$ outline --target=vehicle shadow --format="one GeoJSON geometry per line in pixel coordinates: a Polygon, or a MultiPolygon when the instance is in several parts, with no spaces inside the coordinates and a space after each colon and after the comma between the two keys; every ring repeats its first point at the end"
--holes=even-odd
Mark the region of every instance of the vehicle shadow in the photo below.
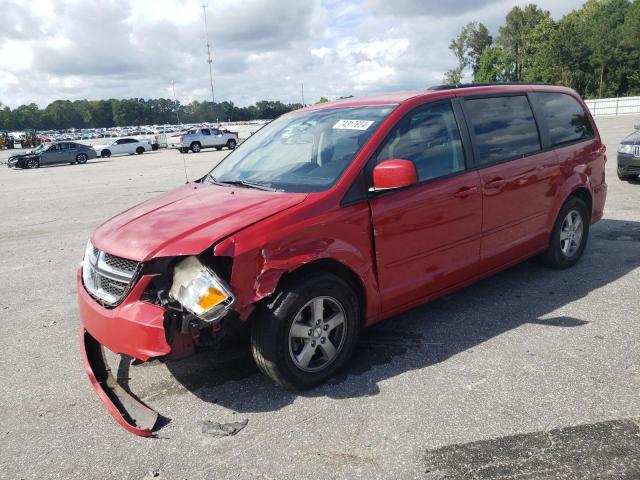
{"type": "Polygon", "coordinates": [[[338,399],[375,395],[379,392],[378,383],[384,380],[414,369],[424,369],[471,349],[497,336],[526,324],[542,325],[551,328],[581,328],[588,320],[564,316],[548,317],[555,311],[622,277],[640,265],[640,222],[607,219],[600,222],[592,228],[585,255],[577,265],[570,269],[560,271],[548,269],[532,260],[489,278],[456,293],[417,308],[378,324],[363,332],[353,357],[347,368],[325,384],[306,392],[294,393],[277,386],[259,372],[252,359],[247,344],[228,345],[221,352],[207,352],[176,362],[166,364],[170,372],[181,385],[202,399],[224,406],[237,412],[260,412],[277,410],[291,403],[299,396],[326,396],[338,399]]]}

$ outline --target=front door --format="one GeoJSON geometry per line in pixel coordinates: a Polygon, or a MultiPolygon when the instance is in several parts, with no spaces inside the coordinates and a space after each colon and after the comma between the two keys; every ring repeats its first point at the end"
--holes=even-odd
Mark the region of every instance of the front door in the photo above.
{"type": "Polygon", "coordinates": [[[478,172],[467,169],[462,139],[452,104],[448,101],[421,107],[407,114],[389,135],[373,161],[377,163],[390,158],[408,159],[416,165],[419,183],[407,189],[375,194],[370,201],[382,310],[388,312],[401,309],[406,305],[413,304],[444,289],[463,282],[476,274],[479,260],[482,216],[482,199],[478,172]]]}
{"type": "Polygon", "coordinates": [[[541,152],[541,142],[535,119],[526,94],[465,99],[464,104],[465,115],[470,125],[483,191],[483,235],[481,253],[483,271],[489,271],[519,260],[544,247],[548,237],[548,218],[556,193],[556,181],[559,174],[557,157],[553,151],[541,152]]]}

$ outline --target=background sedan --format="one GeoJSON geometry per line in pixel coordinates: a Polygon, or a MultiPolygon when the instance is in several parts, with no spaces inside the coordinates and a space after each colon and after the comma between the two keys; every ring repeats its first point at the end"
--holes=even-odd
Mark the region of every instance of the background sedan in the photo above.
{"type": "Polygon", "coordinates": [[[89,146],[71,142],[58,142],[43,144],[22,154],[9,157],[8,162],[8,167],[27,168],[37,168],[43,165],[47,165],[67,163],[72,164],[84,164],[89,160],[97,157],[96,152],[89,146]]]}

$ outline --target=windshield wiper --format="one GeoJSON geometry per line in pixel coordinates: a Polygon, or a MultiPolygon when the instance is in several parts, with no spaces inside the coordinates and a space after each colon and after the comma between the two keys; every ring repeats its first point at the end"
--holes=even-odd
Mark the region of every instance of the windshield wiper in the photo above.
{"type": "Polygon", "coordinates": [[[272,191],[274,192],[278,189],[259,183],[257,183],[244,180],[227,180],[229,181],[217,180],[212,177],[210,177],[215,183],[223,185],[242,186],[248,188],[252,188],[267,191],[272,191]]]}

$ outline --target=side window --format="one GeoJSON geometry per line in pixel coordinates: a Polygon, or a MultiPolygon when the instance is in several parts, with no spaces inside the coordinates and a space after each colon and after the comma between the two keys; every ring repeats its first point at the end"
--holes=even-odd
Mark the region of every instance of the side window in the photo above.
{"type": "Polygon", "coordinates": [[[121,139],[119,141],[118,139],[115,143],[116,145],[120,145],[126,143],[125,140],[121,139]]]}
{"type": "Polygon", "coordinates": [[[480,165],[486,165],[526,155],[540,150],[541,145],[533,113],[526,96],[522,95],[512,96],[468,99],[464,101],[466,115],[470,121],[478,148],[478,161],[480,165]]]}
{"type": "Polygon", "coordinates": [[[593,138],[593,131],[592,126],[585,112],[580,104],[572,97],[568,95],[560,93],[533,93],[531,96],[537,107],[536,111],[544,116],[549,133],[550,142],[554,146],[583,139],[593,138]]]}
{"type": "Polygon", "coordinates": [[[63,143],[59,144],[59,149],[64,151],[69,149],[69,143],[63,143]]]}
{"type": "Polygon", "coordinates": [[[203,135],[208,135],[206,136],[210,135],[210,133],[209,129],[201,129],[201,131],[203,135]]]}
{"type": "Polygon", "coordinates": [[[69,149],[74,150],[78,148],[78,144],[73,143],[69,143],[69,149]]]}
{"type": "Polygon", "coordinates": [[[410,160],[415,164],[418,174],[419,181],[442,177],[465,169],[465,162],[462,142],[451,104],[447,102],[417,110],[404,117],[387,138],[376,158],[377,164],[386,159],[396,158],[410,160]]]}
{"type": "Polygon", "coordinates": [[[220,135],[221,133],[221,131],[217,129],[213,129],[211,131],[213,136],[214,135],[220,135]]]}

